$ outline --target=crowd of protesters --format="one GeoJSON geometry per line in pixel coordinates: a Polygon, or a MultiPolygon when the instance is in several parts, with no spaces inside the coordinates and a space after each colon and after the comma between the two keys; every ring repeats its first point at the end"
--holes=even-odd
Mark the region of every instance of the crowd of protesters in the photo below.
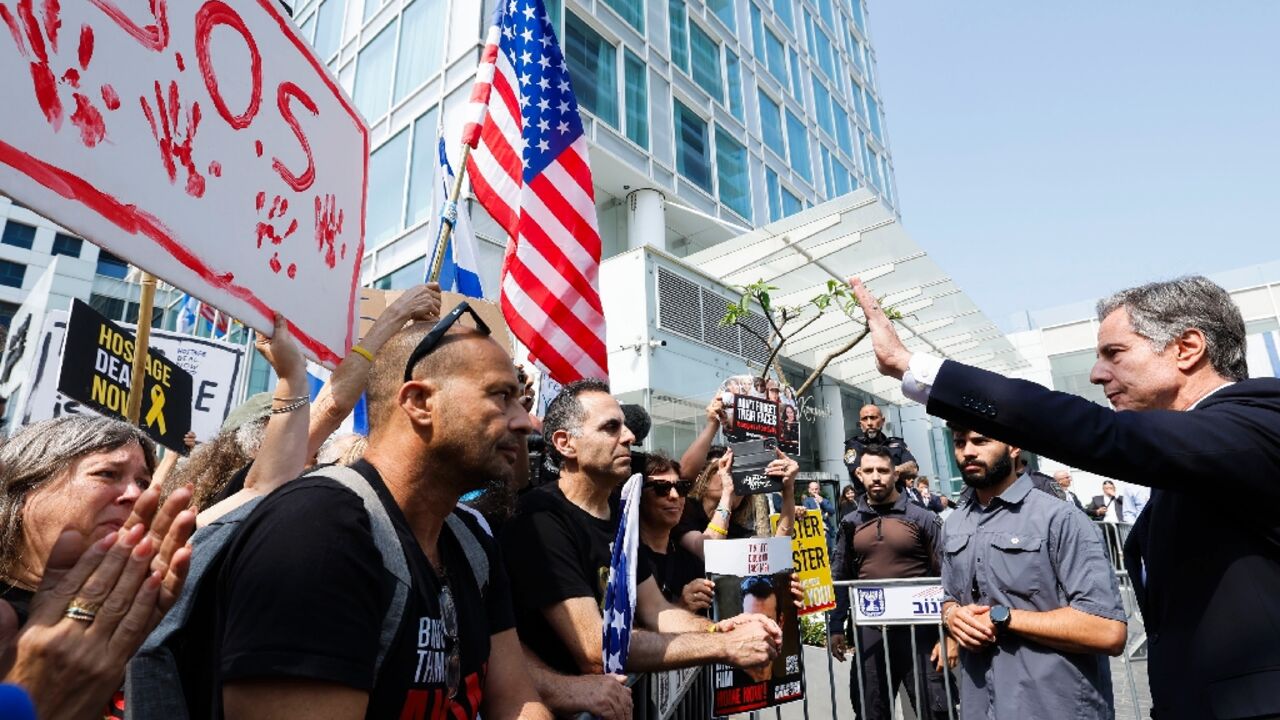
{"type": "MultiPolygon", "coordinates": [[[[624,481],[641,475],[634,622],[624,672],[647,672],[723,663],[766,678],[783,642],[771,589],[743,586],[745,613],[712,619],[713,585],[704,571],[705,543],[728,538],[792,535],[796,512],[818,512],[828,529],[837,581],[942,576],[942,626],[885,633],[847,626],[848,595],[829,616],[830,652],[843,661],[853,632],[858,652],[849,687],[857,715],[888,718],[893,694],[905,687],[921,717],[944,717],[959,704],[965,717],[1111,717],[1113,712],[1107,656],[1124,650],[1126,618],[1094,518],[1125,518],[1125,504],[1108,491],[1084,508],[1070,490],[1070,476],[1048,478],[1026,468],[1016,430],[990,422],[995,408],[973,395],[949,397],[954,366],[905,354],[874,300],[857,281],[853,287],[871,322],[880,367],[909,376],[905,388],[946,413],[966,491],[956,502],[931,490],[902,438],[885,436],[880,408],[862,407],[859,433],[846,444],[851,484],[836,498],[812,482],[798,494],[799,465],[779,450],[763,470],[783,486],[774,498],[734,492],[732,449],[713,444],[726,417],[720,396],[707,407],[705,426],[677,462],[667,450],[634,451],[650,427],[644,411],[618,403],[602,379],[566,384],[540,417],[532,414],[531,384],[467,302],[441,316],[440,291],[427,284],[404,293],[373,325],[314,400],[309,396],[304,360],[282,317],[257,347],[279,378],[273,391],[252,397],[228,416],[220,433],[179,460],[128,423],[80,414],[32,424],[0,444],[0,717],[26,718],[463,718],[632,717],[631,690],[602,648],[604,600],[624,481]],[[368,400],[368,436],[337,432],[362,395],[368,400]]],[[[1146,606],[1157,601],[1161,567],[1144,546],[1139,564],[1146,606]]]]}

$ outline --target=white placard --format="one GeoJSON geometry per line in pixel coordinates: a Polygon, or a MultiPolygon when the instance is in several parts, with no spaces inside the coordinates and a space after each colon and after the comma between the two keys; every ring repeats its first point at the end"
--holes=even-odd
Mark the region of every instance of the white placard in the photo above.
{"type": "MultiPolygon", "coordinates": [[[[241,374],[247,371],[244,347],[215,340],[152,329],[150,345],[151,353],[159,352],[193,376],[191,427],[199,443],[211,440],[217,433],[223,421],[235,404],[235,397],[241,374]]],[[[32,384],[22,418],[23,425],[68,414],[92,413],[96,411],[56,391],[68,313],[64,311],[54,311],[47,314],[38,339],[29,380],[32,384]]],[[[133,329],[132,325],[120,324],[123,328],[133,329]]]]}
{"type": "Polygon", "coordinates": [[[730,540],[717,540],[704,543],[705,564],[706,572],[711,573],[744,577],[756,575],[769,575],[791,569],[794,565],[790,537],[771,537],[730,540]]]}
{"type": "Polygon", "coordinates": [[[918,582],[896,581],[892,584],[859,586],[851,589],[853,607],[855,612],[854,623],[860,625],[933,624],[938,622],[944,594],[942,586],[934,579],[918,582]]]}
{"type": "Polygon", "coordinates": [[[273,310],[284,314],[308,356],[333,366],[351,345],[363,238],[368,132],[357,112],[275,0],[36,0],[8,4],[0,46],[0,190],[101,246],[261,331],[271,332],[273,310]]]}

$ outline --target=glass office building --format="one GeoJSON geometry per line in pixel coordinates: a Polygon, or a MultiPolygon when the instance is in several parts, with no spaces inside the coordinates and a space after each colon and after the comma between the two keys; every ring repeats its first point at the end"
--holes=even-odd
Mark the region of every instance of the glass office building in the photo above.
{"type": "MultiPolygon", "coordinates": [[[[863,0],[547,0],[574,83],[590,143],[602,240],[606,258],[647,243],[681,258],[751,229],[860,188],[870,188],[888,207],[897,208],[893,169],[863,0]],[[626,215],[636,190],[657,191],[661,223],[643,223],[644,238],[626,215]]],[[[467,97],[494,2],[469,0],[305,0],[294,7],[295,23],[340,78],[371,126],[370,188],[364,281],[386,288],[403,287],[421,279],[428,249],[435,143],[443,112],[447,140],[458,135],[454,117],[467,97]]],[[[474,216],[482,243],[481,272],[487,287],[495,287],[505,237],[477,211],[474,216]]]]}

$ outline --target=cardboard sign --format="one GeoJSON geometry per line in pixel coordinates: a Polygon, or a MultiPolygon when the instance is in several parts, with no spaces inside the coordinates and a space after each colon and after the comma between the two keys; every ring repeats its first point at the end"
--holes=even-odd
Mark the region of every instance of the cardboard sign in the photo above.
{"type": "MultiPolygon", "coordinates": [[[[198,442],[210,441],[219,431],[222,423],[236,403],[241,376],[246,372],[245,347],[216,340],[152,329],[150,352],[168,358],[192,375],[191,417],[190,430],[195,433],[198,442]]],[[[68,414],[94,413],[92,408],[57,391],[57,374],[62,362],[62,347],[67,324],[67,312],[55,311],[48,314],[37,340],[37,348],[29,390],[21,419],[23,425],[68,414]]],[[[133,326],[121,325],[128,331],[133,326]]]]}
{"type": "Polygon", "coordinates": [[[776,620],[783,631],[783,640],[778,657],[764,666],[744,669],[718,664],[714,666],[714,715],[718,716],[746,712],[801,699],[804,695],[803,654],[801,648],[797,610],[791,592],[792,559],[790,539],[783,537],[707,542],[704,546],[706,569],[715,586],[713,608],[716,619],[725,619],[745,612],[763,614],[776,620]]]}
{"type": "MultiPolygon", "coordinates": [[[[793,563],[805,598],[804,606],[798,614],[805,615],[834,608],[836,603],[826,538],[826,530],[820,510],[806,510],[796,507],[795,530],[792,540],[793,563]]],[[[776,513],[770,516],[772,529],[776,530],[780,515],[776,513]]]]}
{"type": "Polygon", "coordinates": [[[944,593],[942,587],[935,578],[921,581],[897,580],[879,584],[861,585],[853,588],[854,623],[860,625],[935,624],[939,622],[944,593]]]}
{"type": "MultiPolygon", "coordinates": [[[[495,303],[450,292],[441,292],[441,315],[446,314],[464,300],[479,314],[491,331],[491,336],[510,354],[514,354],[510,332],[500,309],[495,303]]],[[[361,287],[360,292],[358,338],[362,339],[385,310],[401,296],[404,291],[392,290],[383,290],[361,287]]],[[[467,323],[471,322],[470,318],[461,321],[467,323]]]]}
{"type": "Polygon", "coordinates": [[[0,96],[6,99],[0,118],[0,191],[260,331],[271,333],[273,310],[283,313],[308,356],[333,366],[351,345],[363,238],[368,132],[358,113],[275,0],[62,0],[21,0],[4,4],[7,32],[0,32],[0,96]]]}
{"type": "MultiPolygon", "coordinates": [[[[75,299],[68,324],[57,390],[105,414],[120,418],[124,417],[130,387],[134,347],[134,336],[98,313],[85,303],[75,299]]],[[[183,437],[190,429],[192,385],[191,375],[171,361],[156,353],[148,353],[139,425],[154,439],[166,447],[186,453],[183,437]]]]}

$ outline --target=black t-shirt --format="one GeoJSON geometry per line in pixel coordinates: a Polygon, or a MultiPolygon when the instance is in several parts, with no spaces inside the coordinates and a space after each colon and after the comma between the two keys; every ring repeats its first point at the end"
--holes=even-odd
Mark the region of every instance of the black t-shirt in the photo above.
{"type": "Polygon", "coordinates": [[[441,534],[439,548],[457,616],[457,642],[447,637],[440,610],[441,582],[416,541],[404,516],[371,464],[362,461],[353,466],[376,490],[398,533],[412,579],[403,618],[378,675],[373,674],[383,618],[390,603],[393,584],[373,540],[367,512],[356,495],[334,481],[318,478],[297,479],[265,498],[245,522],[228,549],[217,580],[216,627],[212,717],[221,717],[221,685],[232,681],[267,678],[300,678],[344,685],[370,692],[367,718],[410,717],[476,718],[481,703],[492,635],[514,627],[510,589],[495,546],[468,511],[455,510],[481,542],[491,561],[489,584],[482,599],[464,550],[446,525],[441,534]],[[459,643],[461,678],[454,698],[448,698],[444,676],[455,642],[459,643]]]}
{"type": "Polygon", "coordinates": [[[653,575],[664,596],[670,602],[676,603],[680,601],[683,589],[692,580],[705,577],[705,562],[678,544],[674,531],[665,553],[659,553],[646,546],[647,551],[644,555],[650,560],[653,575]]]}
{"type": "MultiPolygon", "coordinates": [[[[618,504],[616,494],[610,501],[610,520],[602,520],[581,509],[566,498],[555,481],[524,494],[518,501],[515,515],[503,526],[501,542],[511,584],[520,639],[553,669],[568,674],[581,674],[570,652],[543,615],[543,609],[571,598],[590,597],[602,606],[611,560],[611,548],[618,526],[618,504]]],[[[641,551],[636,564],[637,586],[653,574],[641,551]]]]}

